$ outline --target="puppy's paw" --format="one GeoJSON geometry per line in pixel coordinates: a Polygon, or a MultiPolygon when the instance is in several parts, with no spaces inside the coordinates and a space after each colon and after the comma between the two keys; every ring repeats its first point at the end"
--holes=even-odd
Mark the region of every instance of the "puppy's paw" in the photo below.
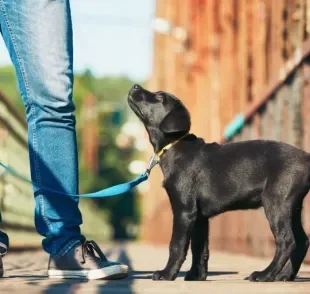
{"type": "Polygon", "coordinates": [[[187,272],[185,277],[184,280],[187,281],[205,281],[207,277],[207,273],[205,271],[197,270],[199,269],[193,270],[191,268],[191,270],[187,272]]]}
{"type": "Polygon", "coordinates": [[[281,272],[276,276],[275,280],[278,281],[294,281],[295,277],[296,277],[295,273],[293,273],[290,271],[283,271],[285,272],[281,272]]]}
{"type": "Polygon", "coordinates": [[[156,271],[153,275],[152,279],[157,281],[159,280],[163,280],[170,281],[175,280],[176,276],[174,276],[170,275],[163,270],[161,271],[156,271]]]}
{"type": "Polygon", "coordinates": [[[290,260],[289,260],[285,267],[281,270],[281,272],[277,274],[275,280],[278,281],[294,281],[295,278],[297,273],[296,274],[292,264],[290,260]]]}
{"type": "Polygon", "coordinates": [[[248,279],[253,282],[271,282],[275,281],[275,277],[268,273],[269,272],[260,271],[262,272],[256,271],[250,275],[248,279]]]}

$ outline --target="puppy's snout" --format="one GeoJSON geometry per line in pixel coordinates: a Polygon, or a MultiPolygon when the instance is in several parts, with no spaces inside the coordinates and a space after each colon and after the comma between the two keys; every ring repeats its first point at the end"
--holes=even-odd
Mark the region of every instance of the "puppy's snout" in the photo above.
{"type": "Polygon", "coordinates": [[[136,84],[135,85],[134,84],[130,90],[129,95],[129,96],[134,99],[137,100],[141,99],[142,89],[142,87],[140,85],[136,84]]]}
{"type": "Polygon", "coordinates": [[[131,93],[137,92],[138,91],[142,89],[142,87],[140,85],[136,84],[134,84],[131,89],[130,92],[131,93]]]}

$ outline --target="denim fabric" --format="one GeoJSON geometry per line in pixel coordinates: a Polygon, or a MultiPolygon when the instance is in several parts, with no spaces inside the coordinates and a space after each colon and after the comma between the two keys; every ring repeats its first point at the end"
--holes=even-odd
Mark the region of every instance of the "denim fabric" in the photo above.
{"type": "MultiPolygon", "coordinates": [[[[68,0],[0,0],[0,18],[1,32],[15,68],[18,79],[18,84],[25,107],[28,126],[28,138],[31,174],[32,180],[38,184],[69,193],[78,193],[78,165],[74,110],[75,106],[72,100],[73,76],[73,43],[70,5],[68,0]]],[[[35,223],[38,233],[45,237],[42,243],[44,250],[52,255],[63,254],[85,237],[81,236],[80,227],[82,220],[77,198],[58,195],[41,191],[34,187],[35,205],[35,223]]],[[[8,246],[8,238],[0,232],[0,241],[8,246]]]]}

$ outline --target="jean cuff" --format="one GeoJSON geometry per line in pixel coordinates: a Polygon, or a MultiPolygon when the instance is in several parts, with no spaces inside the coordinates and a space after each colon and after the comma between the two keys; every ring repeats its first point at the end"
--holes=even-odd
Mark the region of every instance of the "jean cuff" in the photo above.
{"type": "Polygon", "coordinates": [[[56,255],[59,256],[63,256],[67,254],[70,250],[78,244],[80,244],[84,242],[85,241],[85,237],[83,236],[82,235],[79,239],[75,239],[71,240],[64,245],[65,246],[61,248],[56,255]]]}

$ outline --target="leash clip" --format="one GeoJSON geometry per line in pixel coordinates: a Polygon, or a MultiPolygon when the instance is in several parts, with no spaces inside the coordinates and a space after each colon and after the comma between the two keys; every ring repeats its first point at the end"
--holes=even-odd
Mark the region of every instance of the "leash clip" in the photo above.
{"type": "Polygon", "coordinates": [[[156,153],[154,153],[150,159],[148,166],[145,173],[146,173],[147,176],[149,176],[151,171],[155,165],[157,165],[159,163],[159,159],[154,158],[156,157],[156,153]]]}

